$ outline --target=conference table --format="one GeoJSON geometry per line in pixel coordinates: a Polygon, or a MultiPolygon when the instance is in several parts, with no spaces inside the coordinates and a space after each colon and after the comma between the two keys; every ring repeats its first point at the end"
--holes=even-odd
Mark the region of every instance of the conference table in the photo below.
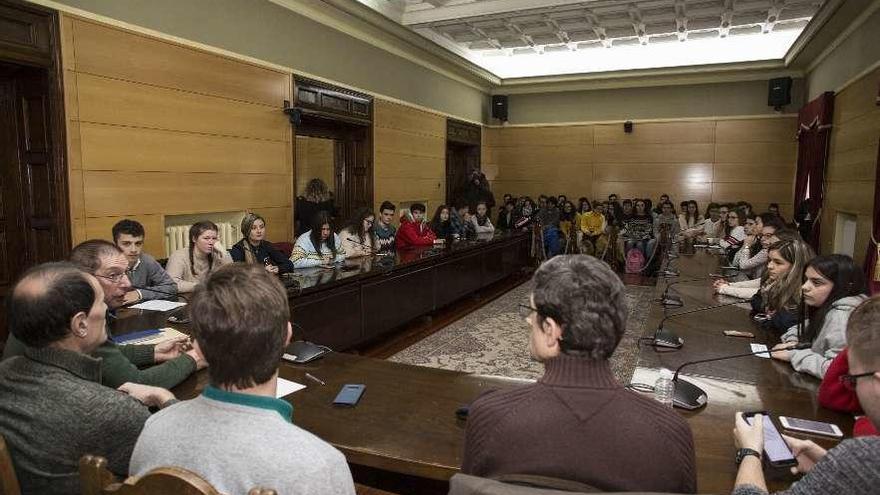
{"type": "MultiPolygon", "coordinates": [[[[529,381],[407,365],[335,351],[314,362],[302,365],[282,362],[279,377],[308,386],[284,398],[294,406],[293,422],[327,441],[344,453],[356,474],[361,467],[383,473],[383,477],[408,479],[407,492],[443,493],[445,482],[460,469],[466,423],[455,416],[455,410],[488,390],[518,386],[529,381]],[[366,384],[366,390],[358,406],[351,408],[334,407],[331,402],[344,383],[366,384]],[[306,372],[324,382],[324,386],[305,376],[306,372]]],[[[815,398],[819,381],[793,371],[787,363],[753,357],[687,367],[681,374],[708,392],[708,405],[695,411],[675,410],[688,420],[693,432],[696,453],[699,493],[725,493],[733,487],[736,471],[732,433],[734,413],[740,410],[769,410],[774,413],[835,423],[847,434],[852,430],[852,418],[820,408],[815,398]]],[[[661,367],[673,369],[686,361],[748,352],[749,339],[722,336],[726,329],[750,330],[756,334],[755,342],[772,342],[771,338],[751,322],[746,309],[734,306],[669,319],[665,326],[685,339],[682,350],[657,352],[647,346],[641,350],[634,378],[649,376],[661,367]]],[[[678,283],[671,289],[681,294],[685,307],[668,311],[655,303],[650,309],[644,335],[650,337],[663,315],[728,302],[713,295],[707,280],[678,283]]],[[[681,272],[680,279],[703,277],[719,268],[718,257],[699,251],[672,262],[681,272]]],[[[166,317],[162,312],[122,312],[118,324],[131,330],[156,326],[166,317]]],[[[207,370],[190,377],[173,390],[180,399],[195,397],[207,385],[207,370]]],[[[770,490],[786,488],[795,478],[785,470],[766,470],[770,490]]],[[[828,448],[836,442],[808,436],[828,448]]],[[[658,296],[663,291],[667,280],[660,280],[655,290],[658,296]]]]}
{"type": "MultiPolygon", "coordinates": [[[[675,409],[688,420],[694,435],[698,475],[699,492],[728,493],[734,484],[736,473],[733,457],[736,450],[733,438],[734,414],[738,411],[770,411],[773,416],[786,416],[810,419],[837,424],[848,437],[852,433],[853,417],[822,408],[817,401],[819,379],[793,370],[789,363],[756,356],[749,356],[720,361],[691,365],[682,369],[681,377],[697,385],[708,394],[707,406],[693,411],[675,409]]],[[[778,337],[764,330],[750,318],[748,300],[744,304],[720,307],[666,319],[664,329],[673,331],[684,340],[683,348],[673,351],[645,346],[641,350],[633,381],[649,381],[642,378],[655,376],[658,368],[675,369],[687,362],[751,352],[750,343],[763,343],[770,347],[779,342],[778,337]],[[726,330],[739,330],[753,333],[756,338],[728,337],[722,333],[726,330]]],[[[668,266],[679,273],[678,277],[659,279],[655,294],[662,295],[667,285],[677,281],[670,289],[670,293],[677,293],[685,305],[679,308],[665,308],[656,302],[650,311],[644,336],[651,336],[664,316],[736,302],[735,298],[716,295],[711,287],[710,274],[722,272],[720,266],[726,265],[725,260],[710,251],[699,249],[689,253],[684,249],[679,258],[670,261],[668,266]]],[[[770,491],[786,489],[797,478],[786,469],[766,468],[765,473],[770,491]]],[[[813,440],[827,448],[834,446],[838,441],[826,437],[783,431],[786,435],[813,440]]]]}
{"type": "Polygon", "coordinates": [[[288,289],[292,320],[297,326],[297,337],[341,351],[349,349],[384,336],[410,321],[432,313],[492,284],[520,272],[532,262],[529,251],[531,240],[531,233],[518,231],[506,232],[498,231],[493,234],[483,234],[471,239],[437,245],[400,249],[391,255],[354,258],[331,270],[319,267],[299,269],[283,277],[288,289]]]}

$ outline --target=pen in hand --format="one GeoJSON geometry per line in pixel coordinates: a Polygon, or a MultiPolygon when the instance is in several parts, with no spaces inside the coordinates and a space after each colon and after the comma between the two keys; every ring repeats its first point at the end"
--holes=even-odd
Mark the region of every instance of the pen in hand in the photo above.
{"type": "Polygon", "coordinates": [[[314,376],[309,373],[305,373],[305,377],[314,381],[318,383],[323,386],[327,384],[323,381],[314,376]]]}

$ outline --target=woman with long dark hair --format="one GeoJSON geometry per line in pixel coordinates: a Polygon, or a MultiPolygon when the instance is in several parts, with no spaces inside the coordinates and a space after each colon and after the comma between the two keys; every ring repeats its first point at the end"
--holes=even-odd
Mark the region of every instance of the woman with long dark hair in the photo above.
{"type": "Polygon", "coordinates": [[[195,288],[210,272],[219,267],[233,262],[231,256],[218,242],[218,226],[210,221],[201,221],[192,225],[189,231],[189,246],[177,250],[169,256],[166,268],[168,273],[177,284],[179,293],[192,292],[195,288]]]}
{"type": "Polygon", "coordinates": [[[653,218],[650,208],[650,200],[646,199],[636,199],[634,202],[634,213],[624,221],[624,229],[621,233],[624,240],[625,253],[629,253],[631,249],[636,248],[640,249],[646,260],[650,257],[653,252],[656,241],[653,232],[653,218]]]}
{"type": "Polygon", "coordinates": [[[746,236],[745,226],[746,218],[744,212],[738,209],[732,209],[727,213],[726,223],[725,236],[718,241],[719,246],[727,250],[731,256],[735,254],[735,250],[738,250],[746,236]]]}
{"type": "Polygon", "coordinates": [[[298,237],[296,241],[290,258],[296,268],[312,267],[332,264],[344,261],[345,257],[345,252],[341,245],[339,235],[332,233],[330,215],[324,211],[320,211],[313,218],[311,229],[298,237]]]}
{"type": "Polygon", "coordinates": [[[814,257],[806,266],[802,288],[803,300],[808,316],[807,320],[790,328],[781,338],[782,342],[774,347],[773,358],[789,362],[796,371],[807,373],[822,379],[830,364],[846,345],[846,326],[850,313],[867,298],[867,288],[864,275],[860,267],[856,266],[851,257],[839,254],[814,257]],[[811,348],[794,350],[793,347],[801,343],[811,343],[811,348]]]}
{"type": "Polygon", "coordinates": [[[373,228],[375,221],[375,216],[372,210],[366,207],[361,207],[356,210],[346,226],[339,233],[341,240],[341,245],[345,253],[347,258],[351,258],[372,255],[376,250],[376,245],[373,228]]]}
{"type": "Polygon", "coordinates": [[[450,209],[448,205],[440,204],[437,208],[430,222],[430,228],[439,239],[445,239],[453,237],[453,235],[458,233],[452,221],[450,209]]]}
{"type": "Polygon", "coordinates": [[[280,250],[276,249],[272,243],[265,240],[266,234],[266,222],[260,215],[253,213],[247,213],[242,220],[241,227],[242,239],[231,247],[230,252],[233,261],[264,265],[267,271],[276,274],[289,272],[293,270],[293,264],[280,250]]]}
{"type": "Polygon", "coordinates": [[[703,217],[700,215],[698,203],[694,200],[683,201],[682,210],[678,217],[680,230],[683,236],[687,238],[692,238],[703,232],[703,217]]]}

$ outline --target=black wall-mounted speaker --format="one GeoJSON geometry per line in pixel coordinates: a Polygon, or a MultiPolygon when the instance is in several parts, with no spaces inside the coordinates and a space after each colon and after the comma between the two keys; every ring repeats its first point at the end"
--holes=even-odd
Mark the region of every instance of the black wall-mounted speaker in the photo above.
{"type": "Polygon", "coordinates": [[[791,103],[791,99],[792,77],[783,77],[771,79],[768,86],[768,105],[777,109],[777,110],[791,103]]]}
{"type": "Polygon", "coordinates": [[[498,119],[502,121],[508,121],[508,95],[492,95],[492,117],[498,119]]]}

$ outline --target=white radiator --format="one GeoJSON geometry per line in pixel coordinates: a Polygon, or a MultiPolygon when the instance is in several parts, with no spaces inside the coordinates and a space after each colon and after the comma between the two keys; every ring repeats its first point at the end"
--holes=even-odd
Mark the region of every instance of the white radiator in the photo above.
{"type": "MultiPolygon", "coordinates": [[[[189,233],[190,225],[166,226],[165,235],[165,241],[166,257],[178,249],[189,246],[189,233]]],[[[218,248],[223,249],[227,249],[239,240],[240,234],[238,230],[231,224],[227,222],[217,223],[219,244],[218,248]]]]}

